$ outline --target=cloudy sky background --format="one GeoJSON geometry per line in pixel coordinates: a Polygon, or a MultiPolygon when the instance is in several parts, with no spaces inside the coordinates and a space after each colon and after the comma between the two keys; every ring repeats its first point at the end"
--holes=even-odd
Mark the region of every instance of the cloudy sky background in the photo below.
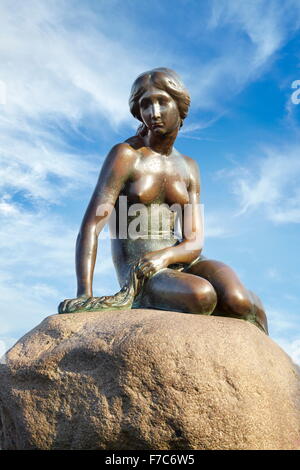
{"type": "MultiPolygon", "coordinates": [[[[292,103],[292,82],[300,79],[300,5],[297,0],[273,1],[227,0],[206,1],[180,0],[152,0],[151,5],[146,0],[37,0],[1,0],[0,7],[0,252],[0,356],[20,337],[48,315],[55,313],[60,300],[75,297],[74,245],[79,226],[106,154],[112,146],[134,134],[137,124],[128,111],[128,95],[133,81],[139,73],[154,67],[163,66],[175,69],[183,78],[192,96],[191,110],[177,141],[177,149],[196,159],[201,170],[206,235],[204,255],[231,264],[245,284],[260,295],[267,309],[271,336],[300,364],[299,286],[300,162],[300,106],[292,103]]],[[[117,292],[118,286],[110,257],[109,241],[105,233],[100,241],[94,284],[95,296],[117,292]]]]}

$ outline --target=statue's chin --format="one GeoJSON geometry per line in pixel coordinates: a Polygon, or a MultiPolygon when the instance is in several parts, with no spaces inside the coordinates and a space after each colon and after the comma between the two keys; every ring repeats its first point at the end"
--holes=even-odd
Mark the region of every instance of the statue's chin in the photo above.
{"type": "Polygon", "coordinates": [[[158,135],[162,135],[166,134],[166,131],[164,127],[157,127],[153,129],[153,134],[158,135]]]}

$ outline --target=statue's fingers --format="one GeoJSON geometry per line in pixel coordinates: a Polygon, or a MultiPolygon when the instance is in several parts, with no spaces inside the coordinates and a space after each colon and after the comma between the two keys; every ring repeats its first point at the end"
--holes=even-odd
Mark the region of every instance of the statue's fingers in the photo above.
{"type": "Polygon", "coordinates": [[[135,269],[138,278],[143,277],[144,273],[144,268],[145,270],[144,266],[139,265],[136,267],[136,271],[135,269]]]}
{"type": "Polygon", "coordinates": [[[154,270],[153,266],[149,265],[150,266],[145,267],[143,270],[144,275],[147,277],[149,277],[154,270]]]}
{"type": "Polygon", "coordinates": [[[147,263],[146,261],[142,261],[144,262],[140,262],[137,266],[138,271],[139,270],[143,270],[144,268],[147,264],[147,263]]]}
{"type": "Polygon", "coordinates": [[[145,258],[143,258],[139,260],[138,265],[139,266],[146,265],[153,262],[153,260],[151,259],[145,258]]]}
{"type": "Polygon", "coordinates": [[[153,262],[152,261],[148,261],[144,263],[141,267],[142,271],[144,272],[154,268],[153,262]]]}
{"type": "Polygon", "coordinates": [[[149,262],[145,263],[144,268],[148,270],[151,269],[152,269],[156,266],[155,265],[152,261],[147,261],[149,262]]]}

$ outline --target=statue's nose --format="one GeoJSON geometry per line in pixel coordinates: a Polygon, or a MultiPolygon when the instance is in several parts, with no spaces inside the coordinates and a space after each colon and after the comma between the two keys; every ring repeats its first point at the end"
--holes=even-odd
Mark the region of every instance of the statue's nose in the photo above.
{"type": "Polygon", "coordinates": [[[152,116],[153,118],[157,118],[160,117],[160,108],[159,103],[153,103],[152,106],[152,116]]]}

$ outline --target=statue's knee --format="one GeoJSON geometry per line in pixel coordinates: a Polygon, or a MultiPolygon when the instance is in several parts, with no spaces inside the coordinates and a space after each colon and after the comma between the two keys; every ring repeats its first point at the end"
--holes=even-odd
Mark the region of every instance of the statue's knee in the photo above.
{"type": "Polygon", "coordinates": [[[191,300],[191,309],[194,313],[211,314],[215,308],[217,303],[217,296],[215,291],[212,285],[208,281],[204,281],[192,287],[191,300]]]}
{"type": "Polygon", "coordinates": [[[221,300],[220,304],[222,309],[227,313],[234,316],[246,317],[250,316],[253,312],[253,304],[249,296],[242,292],[238,291],[233,291],[235,292],[230,292],[224,295],[224,296],[221,300]]]}

